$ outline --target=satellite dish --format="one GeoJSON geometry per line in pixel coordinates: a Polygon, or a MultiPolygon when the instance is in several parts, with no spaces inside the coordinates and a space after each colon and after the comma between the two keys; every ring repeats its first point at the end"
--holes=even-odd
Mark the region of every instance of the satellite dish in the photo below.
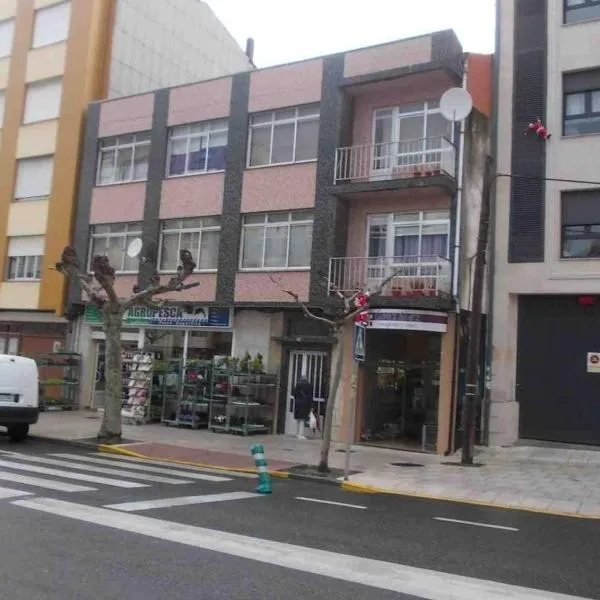
{"type": "Polygon", "coordinates": [[[469,115],[472,110],[473,106],[472,98],[469,92],[463,88],[459,87],[447,89],[441,98],[440,103],[440,110],[445,119],[454,122],[463,120],[469,115]]]}
{"type": "Polygon", "coordinates": [[[143,244],[141,238],[134,238],[130,243],[127,249],[127,254],[130,258],[134,258],[138,256],[142,249],[143,244]]]}

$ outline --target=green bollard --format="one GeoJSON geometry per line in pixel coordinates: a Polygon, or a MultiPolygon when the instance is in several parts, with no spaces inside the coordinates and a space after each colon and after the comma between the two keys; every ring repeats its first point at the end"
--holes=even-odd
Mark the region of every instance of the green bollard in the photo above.
{"type": "Polygon", "coordinates": [[[263,446],[259,444],[256,444],[251,446],[250,450],[254,459],[256,468],[258,473],[258,480],[259,484],[255,491],[261,494],[272,494],[271,478],[268,472],[267,465],[264,454],[264,450],[263,446]]]}

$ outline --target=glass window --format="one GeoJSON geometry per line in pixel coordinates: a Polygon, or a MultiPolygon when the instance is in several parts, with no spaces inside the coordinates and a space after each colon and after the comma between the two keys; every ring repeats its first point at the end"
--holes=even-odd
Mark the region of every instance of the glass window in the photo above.
{"type": "Polygon", "coordinates": [[[15,20],[11,19],[0,22],[0,59],[11,55],[13,43],[14,34],[14,30],[15,20]]]}
{"type": "Polygon", "coordinates": [[[139,257],[130,257],[127,253],[127,249],[133,240],[141,238],[142,230],[142,226],[140,222],[134,223],[119,223],[103,225],[96,225],[91,227],[91,233],[90,248],[88,260],[88,270],[90,269],[93,256],[106,256],[110,263],[117,273],[136,273],[138,269],[139,257]]]}
{"type": "Polygon", "coordinates": [[[18,236],[8,238],[8,255],[6,279],[14,281],[34,281],[41,279],[41,272],[44,250],[44,236],[18,236]]]}
{"type": "Polygon", "coordinates": [[[242,231],[241,269],[281,270],[310,267],[312,247],[313,215],[312,211],[295,211],[291,212],[265,213],[244,215],[242,231]]]}
{"type": "Polygon", "coordinates": [[[205,218],[175,219],[162,222],[160,245],[160,270],[167,272],[176,271],[180,263],[180,250],[187,250],[191,252],[198,271],[215,271],[218,267],[220,236],[220,217],[207,217],[205,218]]]}
{"type": "Polygon", "coordinates": [[[220,171],[225,170],[227,153],[228,125],[227,119],[209,122],[186,125],[171,128],[169,135],[167,170],[169,176],[220,171]]]}
{"type": "Polygon", "coordinates": [[[248,166],[262,166],[316,160],[318,149],[319,125],[319,105],[309,105],[296,108],[284,109],[254,115],[251,117],[248,162],[248,166]]]}
{"type": "Polygon", "coordinates": [[[150,148],[150,137],[148,133],[139,133],[119,136],[100,140],[97,173],[97,185],[102,185],[133,181],[139,181],[147,179],[150,148]]]}
{"type": "Polygon", "coordinates": [[[36,11],[33,34],[32,47],[36,48],[65,41],[68,37],[70,21],[71,2],[63,2],[36,11]]]}
{"type": "Polygon", "coordinates": [[[44,199],[50,197],[53,179],[53,156],[43,156],[41,157],[25,158],[17,161],[17,173],[14,194],[14,200],[25,200],[44,199]]]}
{"type": "Polygon", "coordinates": [[[583,21],[600,18],[600,0],[565,0],[565,23],[571,23],[583,21]]]}
{"type": "Polygon", "coordinates": [[[60,112],[60,108],[62,96],[62,78],[54,78],[48,80],[32,83],[27,85],[23,120],[24,124],[54,119],[58,118],[60,112]]]}
{"type": "Polygon", "coordinates": [[[568,225],[562,227],[562,235],[561,258],[600,258],[600,223],[597,224],[581,225],[568,225]]]}

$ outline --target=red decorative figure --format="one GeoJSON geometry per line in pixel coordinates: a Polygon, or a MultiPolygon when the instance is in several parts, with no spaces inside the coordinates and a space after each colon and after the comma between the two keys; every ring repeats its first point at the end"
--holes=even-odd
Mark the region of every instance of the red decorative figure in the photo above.
{"type": "Polygon", "coordinates": [[[535,122],[529,124],[527,129],[524,133],[524,135],[529,135],[527,134],[534,133],[539,137],[544,140],[550,140],[551,135],[543,124],[539,117],[538,117],[535,122]]]}
{"type": "Polygon", "coordinates": [[[369,315],[368,311],[360,311],[355,317],[355,322],[357,323],[368,324],[369,319],[369,315]]]}
{"type": "Polygon", "coordinates": [[[368,293],[361,293],[356,296],[355,301],[355,306],[358,308],[362,308],[366,306],[368,302],[369,298],[369,297],[368,293]]]}

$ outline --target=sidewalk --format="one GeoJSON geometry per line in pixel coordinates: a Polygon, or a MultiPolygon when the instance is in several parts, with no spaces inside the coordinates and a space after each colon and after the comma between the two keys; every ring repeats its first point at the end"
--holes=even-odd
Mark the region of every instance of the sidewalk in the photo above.
{"type": "MultiPolygon", "coordinates": [[[[458,456],[447,457],[358,446],[353,446],[351,468],[355,473],[344,487],[358,491],[375,491],[535,511],[539,512],[600,519],[600,452],[591,450],[577,450],[522,446],[511,448],[480,448],[477,454],[478,467],[460,468],[458,456]]],[[[263,443],[270,470],[283,477],[295,466],[318,464],[320,439],[301,441],[287,436],[263,436],[241,437],[159,425],[123,426],[124,444],[111,448],[123,453],[161,460],[198,464],[215,468],[253,471],[253,463],[249,450],[251,443],[263,443]]],[[[94,441],[99,425],[99,418],[93,413],[79,412],[41,413],[39,423],[31,428],[32,436],[64,441],[94,441]]],[[[345,458],[342,446],[333,444],[329,466],[343,469],[345,458]]]]}

